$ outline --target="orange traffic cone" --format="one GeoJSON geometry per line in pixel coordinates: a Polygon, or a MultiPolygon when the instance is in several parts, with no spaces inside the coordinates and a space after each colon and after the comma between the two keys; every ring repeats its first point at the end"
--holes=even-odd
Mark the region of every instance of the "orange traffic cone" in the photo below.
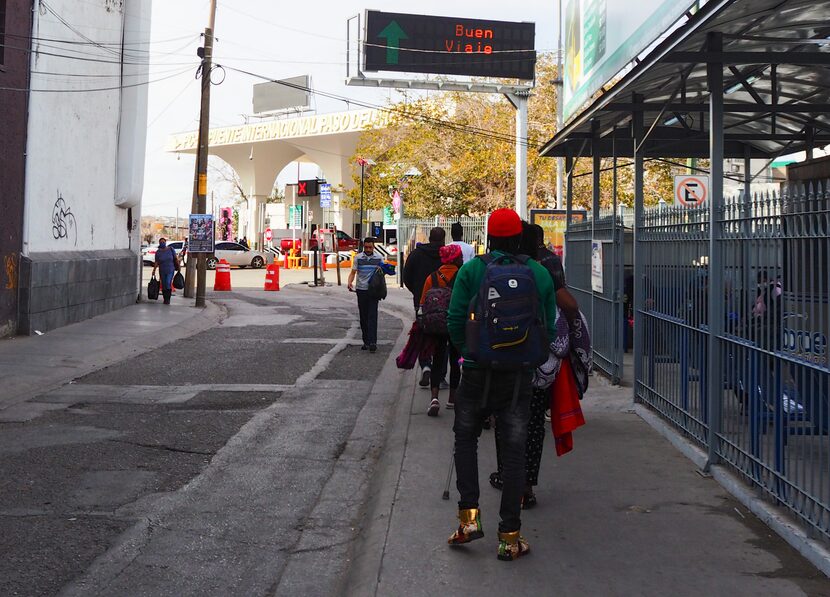
{"type": "Polygon", "coordinates": [[[280,291],[279,280],[279,262],[277,260],[272,264],[267,266],[266,270],[264,290],[267,291],[280,291]]]}
{"type": "Polygon", "coordinates": [[[231,291],[231,283],[230,266],[225,259],[221,259],[216,267],[214,291],[231,291]]]}

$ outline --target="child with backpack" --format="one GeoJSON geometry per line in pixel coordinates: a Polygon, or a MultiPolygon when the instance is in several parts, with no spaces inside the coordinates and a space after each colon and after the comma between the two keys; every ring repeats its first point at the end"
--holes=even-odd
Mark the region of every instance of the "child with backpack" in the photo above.
{"type": "Polygon", "coordinates": [[[460,496],[458,516],[460,524],[447,542],[455,547],[484,536],[479,507],[477,445],[485,413],[493,413],[500,434],[503,468],[498,555],[499,560],[511,561],[529,552],[529,545],[521,535],[521,501],[525,486],[525,452],[534,369],[548,357],[548,338],[555,335],[556,303],[552,278],[543,266],[519,253],[523,225],[517,213],[509,209],[498,209],[491,214],[487,226],[490,253],[472,260],[461,268],[455,278],[447,320],[450,339],[463,355],[463,374],[455,400],[455,463],[460,496]]]}
{"type": "Polygon", "coordinates": [[[455,277],[463,262],[463,253],[461,247],[452,244],[443,246],[438,250],[442,265],[426,279],[422,292],[419,311],[419,322],[423,332],[433,337],[435,349],[433,354],[430,375],[431,402],[427,412],[428,416],[437,416],[440,410],[439,392],[441,383],[446,373],[448,356],[450,373],[449,386],[449,397],[445,408],[453,410],[456,391],[460,383],[461,373],[459,362],[460,354],[450,341],[447,325],[447,313],[450,304],[455,277]]]}

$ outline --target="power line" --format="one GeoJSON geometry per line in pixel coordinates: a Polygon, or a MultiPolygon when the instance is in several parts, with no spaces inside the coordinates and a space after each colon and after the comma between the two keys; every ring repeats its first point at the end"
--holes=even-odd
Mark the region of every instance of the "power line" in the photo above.
{"type": "MultiPolygon", "coordinates": [[[[275,79],[226,65],[226,69],[260,79],[331,99],[367,108],[374,109],[412,120],[418,121],[460,132],[477,135],[494,140],[510,143],[515,143],[517,140],[516,136],[491,130],[458,123],[409,111],[404,109],[379,105],[313,89],[308,87],[275,79]]],[[[525,138],[518,141],[529,147],[529,139],[525,138]]]]}
{"type": "Polygon", "coordinates": [[[4,87],[0,87],[0,91],[22,92],[45,93],[85,93],[114,91],[131,88],[140,87],[145,85],[149,85],[167,80],[180,76],[190,71],[193,66],[182,70],[174,74],[149,81],[102,88],[74,89],[37,89],[4,87]]]}

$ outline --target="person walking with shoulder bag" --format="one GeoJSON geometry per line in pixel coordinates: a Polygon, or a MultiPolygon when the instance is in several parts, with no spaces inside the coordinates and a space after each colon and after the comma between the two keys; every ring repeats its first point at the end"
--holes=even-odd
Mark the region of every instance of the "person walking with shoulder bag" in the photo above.
{"type": "Polygon", "coordinates": [[[394,273],[394,269],[384,263],[383,258],[374,251],[374,237],[367,237],[363,242],[363,251],[354,257],[351,270],[347,284],[349,291],[355,291],[357,295],[360,324],[363,342],[361,350],[367,350],[372,353],[377,352],[377,339],[378,309],[379,301],[385,298],[385,282],[383,286],[384,294],[380,296],[372,283],[373,277],[394,273]]]}
{"type": "Polygon", "coordinates": [[[160,238],[158,248],[155,255],[155,262],[153,268],[152,275],[154,275],[157,267],[159,270],[161,287],[165,305],[170,305],[170,301],[172,293],[172,285],[174,274],[180,272],[180,266],[175,251],[172,247],[167,246],[165,238],[160,238]]]}

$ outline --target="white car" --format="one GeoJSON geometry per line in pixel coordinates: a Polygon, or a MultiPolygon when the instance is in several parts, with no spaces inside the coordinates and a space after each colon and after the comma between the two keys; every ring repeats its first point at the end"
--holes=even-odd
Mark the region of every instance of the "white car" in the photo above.
{"type": "MultiPolygon", "coordinates": [[[[144,265],[152,266],[155,262],[155,254],[158,249],[158,244],[153,244],[142,249],[142,261],[144,265]]],[[[185,241],[171,241],[166,244],[174,249],[178,258],[181,262],[181,253],[183,249],[185,241]]]]}
{"type": "Polygon", "coordinates": [[[213,253],[207,256],[206,264],[208,269],[214,270],[220,259],[226,260],[229,265],[244,268],[249,266],[255,269],[261,268],[267,263],[271,261],[270,255],[263,252],[251,250],[236,242],[224,241],[220,241],[215,244],[215,248],[213,253]]]}

